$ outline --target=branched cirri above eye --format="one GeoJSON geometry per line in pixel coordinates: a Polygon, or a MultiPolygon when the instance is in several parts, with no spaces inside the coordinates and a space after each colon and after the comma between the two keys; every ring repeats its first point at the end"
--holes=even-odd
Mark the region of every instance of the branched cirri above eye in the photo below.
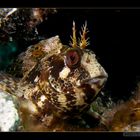
{"type": "Polygon", "coordinates": [[[66,55],[66,59],[65,62],[66,60],[66,65],[70,68],[76,68],[80,63],[81,57],[79,51],[76,49],[72,49],[68,51],[67,51],[66,55]]]}

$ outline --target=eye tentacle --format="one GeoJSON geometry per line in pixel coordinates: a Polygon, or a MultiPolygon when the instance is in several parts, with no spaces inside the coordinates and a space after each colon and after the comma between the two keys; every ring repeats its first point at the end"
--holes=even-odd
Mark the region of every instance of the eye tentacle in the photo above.
{"type": "Polygon", "coordinates": [[[85,21],[85,23],[82,27],[82,29],[81,27],[82,32],[80,32],[80,38],[78,40],[79,43],[77,44],[76,32],[76,28],[75,23],[73,20],[72,34],[72,36],[70,36],[71,40],[69,44],[71,45],[69,46],[72,46],[74,48],[80,47],[82,49],[86,48],[86,45],[87,47],[90,43],[89,40],[89,36],[87,39],[86,36],[89,31],[87,27],[87,21],[85,21]]]}
{"type": "Polygon", "coordinates": [[[71,40],[70,45],[74,48],[78,47],[77,46],[77,44],[76,31],[75,22],[73,20],[73,25],[72,29],[73,35],[72,34],[71,38],[72,42],[71,40]]]}
{"type": "Polygon", "coordinates": [[[87,48],[85,47],[89,45],[89,40],[88,42],[89,38],[86,39],[86,36],[89,31],[87,27],[87,22],[86,20],[85,25],[83,25],[82,30],[82,34],[80,31],[80,37],[79,41],[80,39],[79,43],[79,47],[82,49],[87,48]]]}

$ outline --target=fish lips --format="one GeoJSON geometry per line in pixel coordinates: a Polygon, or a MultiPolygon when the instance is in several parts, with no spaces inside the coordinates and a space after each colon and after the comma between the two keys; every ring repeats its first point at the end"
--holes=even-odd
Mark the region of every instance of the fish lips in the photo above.
{"type": "Polygon", "coordinates": [[[81,84],[82,85],[97,85],[101,87],[104,87],[102,86],[106,83],[108,76],[106,75],[101,75],[99,76],[98,76],[88,79],[83,80],[81,84]]]}

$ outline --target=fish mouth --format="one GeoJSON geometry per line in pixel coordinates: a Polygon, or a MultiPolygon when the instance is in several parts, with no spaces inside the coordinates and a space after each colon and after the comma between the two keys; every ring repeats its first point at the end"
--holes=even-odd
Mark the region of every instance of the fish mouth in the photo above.
{"type": "Polygon", "coordinates": [[[97,85],[99,87],[103,87],[107,80],[108,76],[106,75],[102,75],[98,76],[88,79],[83,80],[81,84],[82,85],[97,85]]]}
{"type": "Polygon", "coordinates": [[[87,79],[83,81],[85,84],[95,84],[101,81],[106,81],[107,80],[107,76],[101,75],[102,76],[98,76],[93,78],[87,79]]]}

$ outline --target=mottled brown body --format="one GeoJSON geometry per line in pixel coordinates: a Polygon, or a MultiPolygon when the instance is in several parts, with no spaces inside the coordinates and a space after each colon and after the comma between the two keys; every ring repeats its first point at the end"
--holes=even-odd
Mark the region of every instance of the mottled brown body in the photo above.
{"type": "Polygon", "coordinates": [[[41,118],[42,121],[47,121],[47,125],[52,121],[54,117],[64,119],[73,117],[77,116],[88,109],[90,105],[93,101],[95,97],[102,88],[104,84],[107,79],[107,74],[102,66],[98,62],[94,53],[91,51],[85,48],[88,43],[86,39],[85,40],[87,31],[86,25],[82,28],[81,41],[78,45],[76,38],[75,27],[75,22],[73,25],[73,35],[72,40],[71,47],[63,45],[60,40],[58,36],[53,37],[42,41],[35,45],[29,47],[26,52],[22,53],[17,60],[14,68],[11,72],[15,77],[16,81],[12,76],[7,76],[0,74],[0,89],[6,91],[10,92],[10,93],[28,100],[32,103],[28,107],[33,109],[31,111],[41,118]]]}

